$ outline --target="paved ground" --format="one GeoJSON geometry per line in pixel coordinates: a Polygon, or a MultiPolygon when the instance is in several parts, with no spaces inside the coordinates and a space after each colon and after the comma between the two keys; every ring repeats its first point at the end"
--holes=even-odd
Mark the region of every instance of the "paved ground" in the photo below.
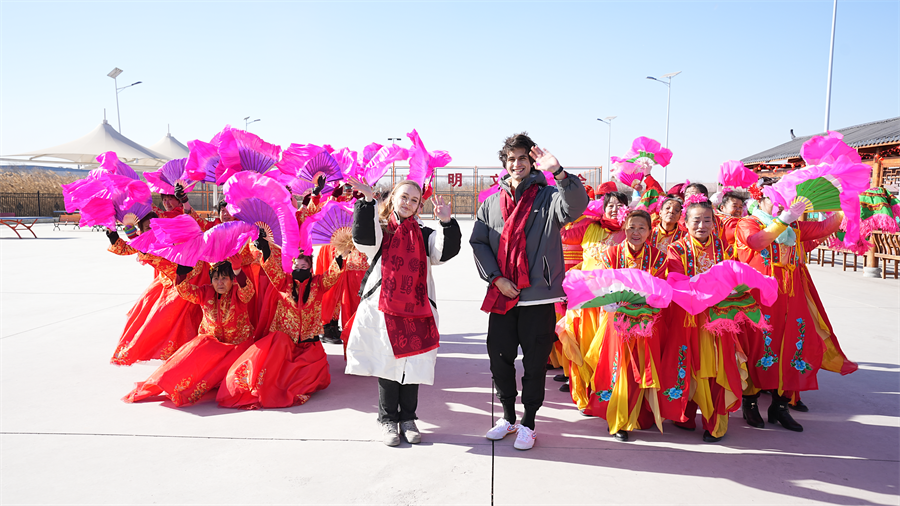
{"type": "MultiPolygon", "coordinates": [[[[798,434],[773,426],[753,430],[734,413],[727,437],[718,445],[703,444],[700,432],[688,433],[664,424],[665,435],[654,429],[633,434],[631,443],[617,443],[607,434],[604,421],[583,417],[548,378],[546,404],[537,417],[537,447],[526,453],[512,449],[512,438],[493,444],[482,436],[496,418],[485,346],[486,316],[478,310],[483,292],[468,247],[451,263],[435,269],[441,315],[442,342],[434,386],[420,389],[420,411],[423,444],[383,447],[375,424],[376,380],[344,375],[339,346],[327,345],[333,384],[301,407],[277,410],[243,411],[219,409],[210,401],[183,410],[158,402],[129,405],[118,400],[157,366],[157,362],[119,368],[108,363],[130,307],[151,279],[150,268],[107,253],[104,234],[85,230],[52,231],[50,225],[37,225],[39,239],[17,239],[10,231],[0,231],[0,488],[0,503],[7,504],[559,504],[625,503],[630,504],[900,504],[900,284],[893,280],[870,279],[832,267],[812,267],[813,275],[847,354],[861,365],[851,376],[820,373],[821,390],[804,394],[810,413],[793,413],[806,429],[798,434]]],[[[462,222],[466,238],[472,222],[462,222]]]]}

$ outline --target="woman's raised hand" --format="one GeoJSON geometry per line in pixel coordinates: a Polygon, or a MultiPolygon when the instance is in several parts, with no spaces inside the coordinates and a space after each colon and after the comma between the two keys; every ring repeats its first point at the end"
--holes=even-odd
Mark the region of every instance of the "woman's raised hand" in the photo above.
{"type": "Polygon", "coordinates": [[[370,201],[374,199],[375,192],[373,188],[364,181],[356,177],[348,177],[346,181],[355,190],[363,194],[366,201],[370,201]]]}
{"type": "Polygon", "coordinates": [[[451,213],[452,209],[450,204],[445,204],[445,202],[442,195],[434,195],[431,200],[434,207],[433,210],[435,216],[443,223],[448,223],[451,218],[451,213]]]}

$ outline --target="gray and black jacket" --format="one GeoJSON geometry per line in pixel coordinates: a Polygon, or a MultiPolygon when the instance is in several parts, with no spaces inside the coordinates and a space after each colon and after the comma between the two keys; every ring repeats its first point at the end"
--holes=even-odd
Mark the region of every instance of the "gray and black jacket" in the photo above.
{"type": "MultiPolygon", "coordinates": [[[[555,186],[548,186],[543,171],[532,170],[528,177],[516,188],[516,201],[520,198],[525,190],[534,184],[540,187],[524,230],[526,235],[526,249],[529,265],[531,286],[520,292],[519,305],[532,305],[563,300],[566,295],[562,287],[565,271],[560,228],[581,216],[590,200],[582,183],[577,176],[570,174],[555,186]]],[[[504,228],[499,193],[489,196],[479,208],[470,241],[481,278],[489,282],[502,275],[497,258],[500,236],[504,228]]],[[[499,182],[501,191],[511,193],[507,173],[499,182]]]]}

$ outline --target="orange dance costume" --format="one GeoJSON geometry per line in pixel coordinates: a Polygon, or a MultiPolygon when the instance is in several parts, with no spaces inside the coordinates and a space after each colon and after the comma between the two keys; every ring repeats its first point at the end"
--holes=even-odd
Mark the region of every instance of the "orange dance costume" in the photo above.
{"type": "MultiPolygon", "coordinates": [[[[610,434],[648,428],[655,423],[662,430],[658,396],[660,389],[659,369],[661,361],[661,338],[665,330],[660,310],[655,310],[648,305],[627,304],[615,312],[602,311],[598,333],[594,340],[599,344],[599,352],[591,387],[595,394],[591,396],[588,407],[584,412],[606,419],[609,425],[610,434]]],[[[638,269],[660,278],[666,278],[666,255],[647,243],[635,254],[627,243],[623,243],[608,248],[602,260],[603,269],[638,269]]]]}
{"type": "Polygon", "coordinates": [[[165,394],[177,407],[196,403],[209,391],[219,386],[231,365],[252,343],[253,327],[249,318],[248,305],[255,292],[253,285],[242,271],[236,276],[229,292],[220,296],[209,283],[197,287],[190,279],[196,276],[198,269],[194,269],[184,280],[178,279],[176,287],[180,296],[189,302],[201,307],[203,315],[198,334],[169,358],[145,381],[137,384],[134,390],[122,399],[126,402],[137,402],[165,394]]]}
{"type": "Polygon", "coordinates": [[[774,277],[778,282],[778,299],[773,306],[761,306],[764,317],[773,328],[763,338],[746,344],[751,385],[746,393],[754,394],[761,389],[776,390],[780,396],[787,392],[796,403],[798,392],[818,389],[817,373],[820,368],[846,375],[855,371],[858,366],[847,358],[842,351],[805,264],[804,244],[824,238],[834,232],[841,218],[837,215],[823,222],[800,221],[790,224],[796,238],[792,246],[774,241],[758,250],[751,248],[751,237],[768,228],[756,215],[744,218],[737,224],[735,249],[739,260],[748,264],[763,274],[774,277]]]}
{"type": "Polygon", "coordinates": [[[160,257],[140,252],[129,245],[114,233],[109,233],[111,244],[108,250],[115,254],[123,256],[137,254],[137,259],[140,263],[154,267],[154,279],[128,313],[128,319],[110,362],[117,365],[130,365],[136,362],[157,359],[165,360],[195,335],[203,313],[199,307],[179,297],[175,284],[176,265],[160,257]]]}
{"type": "Polygon", "coordinates": [[[322,331],[321,316],[321,294],[336,283],[340,273],[338,263],[333,261],[326,275],[315,275],[303,281],[296,281],[282,269],[280,248],[271,244],[271,253],[261,265],[272,286],[286,287],[278,293],[276,310],[266,335],[249,346],[228,369],[223,386],[218,390],[217,399],[220,406],[246,409],[291,407],[305,403],[313,393],[329,386],[330,380],[327,357],[321,342],[313,339],[322,331]]]}
{"type": "MultiPolygon", "coordinates": [[[[737,333],[730,329],[721,329],[714,334],[704,327],[709,321],[709,313],[705,311],[693,316],[676,304],[670,305],[668,336],[662,350],[660,410],[664,417],[693,427],[698,405],[702,415],[704,428],[715,438],[723,437],[727,430],[729,412],[737,410],[741,404],[746,357],[739,344],[737,333]]],[[[705,272],[715,264],[730,259],[725,242],[716,235],[711,235],[703,245],[691,236],[686,236],[669,246],[667,257],[667,276],[674,272],[692,276],[705,272]]]]}

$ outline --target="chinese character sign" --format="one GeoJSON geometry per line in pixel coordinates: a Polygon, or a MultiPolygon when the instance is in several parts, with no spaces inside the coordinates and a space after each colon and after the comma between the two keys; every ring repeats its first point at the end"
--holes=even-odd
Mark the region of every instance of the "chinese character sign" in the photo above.
{"type": "Polygon", "coordinates": [[[462,173],[449,173],[448,176],[448,182],[451,187],[462,187],[463,181],[462,173]]]}

